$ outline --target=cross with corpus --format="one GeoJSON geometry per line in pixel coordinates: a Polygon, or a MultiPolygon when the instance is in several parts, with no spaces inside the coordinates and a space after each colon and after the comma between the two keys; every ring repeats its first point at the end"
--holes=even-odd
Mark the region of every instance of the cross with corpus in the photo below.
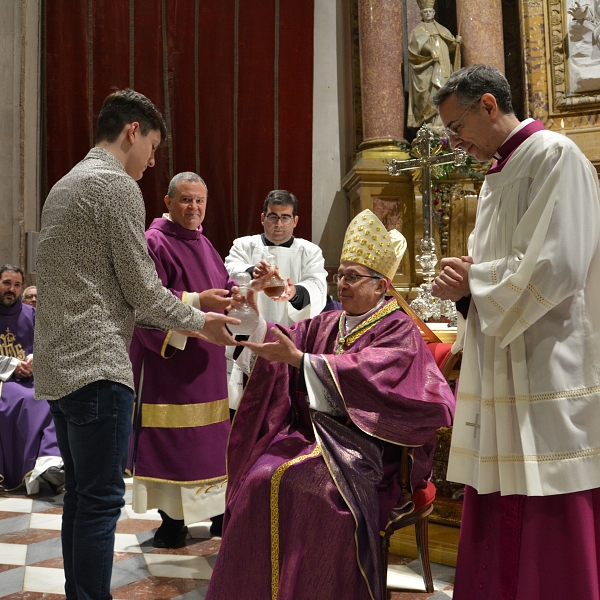
{"type": "Polygon", "coordinates": [[[415,159],[399,161],[393,158],[387,165],[387,170],[390,175],[398,177],[402,172],[420,168],[422,172],[422,183],[421,188],[423,207],[423,240],[428,240],[432,238],[433,211],[431,205],[431,167],[444,164],[453,163],[456,167],[466,164],[468,153],[458,147],[452,153],[432,155],[432,147],[435,142],[435,137],[428,125],[423,125],[418,131],[416,136],[420,157],[415,159]]]}

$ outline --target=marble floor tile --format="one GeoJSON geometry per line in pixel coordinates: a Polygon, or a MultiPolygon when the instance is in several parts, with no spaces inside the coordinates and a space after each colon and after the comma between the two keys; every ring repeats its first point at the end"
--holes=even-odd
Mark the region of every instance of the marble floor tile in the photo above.
{"type": "Polygon", "coordinates": [[[2,564],[0,564],[0,573],[13,569],[17,568],[18,565],[2,564]]]}
{"type": "Polygon", "coordinates": [[[4,598],[5,595],[7,595],[23,591],[23,587],[25,568],[24,566],[18,566],[2,572],[0,572],[0,597],[4,598]]]}
{"type": "Polygon", "coordinates": [[[27,552],[28,546],[24,544],[14,544],[0,543],[0,564],[15,565],[25,565],[26,563],[27,552]]]}
{"type": "Polygon", "coordinates": [[[205,596],[198,596],[198,589],[207,587],[207,582],[195,579],[181,579],[174,577],[149,577],[147,578],[127,585],[120,588],[115,588],[111,590],[114,600],[167,600],[181,597],[190,593],[189,597],[197,599],[205,596]]]}
{"type": "MultiPolygon", "coordinates": [[[[205,598],[208,585],[221,543],[220,538],[210,536],[210,520],[188,526],[190,533],[181,549],[156,549],[152,544],[152,538],[161,521],[157,511],[153,510],[141,515],[134,513],[128,503],[123,509],[117,527],[111,588],[114,600],[201,600],[205,598]]],[[[47,491],[32,498],[19,494],[0,496],[0,598],[11,600],[64,600],[64,577],[60,538],[63,494],[53,496],[47,491]]],[[[399,587],[390,590],[390,600],[447,600],[452,597],[454,569],[431,563],[436,591],[431,595],[424,591],[419,561],[389,554],[390,584],[396,583],[399,587]]],[[[131,483],[128,483],[126,502],[131,502],[131,483]]]]}
{"type": "Polygon", "coordinates": [[[212,536],[210,532],[211,521],[204,521],[199,523],[193,524],[188,526],[188,532],[192,538],[203,539],[210,539],[212,536]]]}
{"type": "Polygon", "coordinates": [[[64,594],[64,588],[65,580],[64,573],[61,569],[27,566],[25,572],[23,586],[23,591],[27,591],[42,592],[56,594],[64,594]]]}
{"type": "Polygon", "coordinates": [[[199,556],[166,555],[161,554],[146,553],[144,555],[150,574],[156,577],[172,577],[209,580],[212,574],[212,568],[207,561],[205,557],[199,556]]]}
{"type": "Polygon", "coordinates": [[[150,575],[146,562],[141,554],[129,554],[121,560],[114,562],[111,583],[111,589],[118,588],[149,577],[150,575]]]}
{"type": "Polygon", "coordinates": [[[126,505],[125,509],[128,519],[140,519],[156,521],[160,524],[162,520],[158,512],[155,508],[150,510],[145,513],[137,513],[133,511],[131,505],[126,505]]]}
{"type": "Polygon", "coordinates": [[[126,518],[118,521],[116,529],[117,533],[123,533],[136,534],[152,530],[152,535],[160,525],[160,521],[147,520],[143,519],[134,519],[126,518]]]}
{"type": "Polygon", "coordinates": [[[24,529],[0,534],[0,543],[18,543],[30,545],[50,539],[56,538],[60,538],[60,532],[53,530],[31,529],[24,529]]]}
{"type": "Polygon", "coordinates": [[[63,569],[63,560],[62,555],[51,558],[29,565],[30,566],[44,567],[51,568],[63,569]]]}
{"type": "Polygon", "coordinates": [[[31,513],[33,505],[33,500],[31,499],[11,497],[0,498],[0,511],[5,511],[21,513],[31,513]]]}
{"type": "Polygon", "coordinates": [[[138,539],[135,534],[131,533],[116,533],[115,536],[115,544],[114,548],[115,552],[141,553],[142,551],[138,539]]]}
{"type": "Polygon", "coordinates": [[[168,554],[183,555],[206,556],[214,554],[218,552],[221,543],[220,539],[214,538],[210,540],[197,540],[188,538],[184,547],[174,549],[162,548],[155,548],[149,552],[153,554],[168,554]]]}
{"type": "Polygon", "coordinates": [[[62,526],[62,514],[31,513],[30,529],[46,529],[60,531],[62,526]]]}
{"type": "Polygon", "coordinates": [[[7,511],[0,511],[0,520],[12,518],[20,516],[24,513],[17,512],[7,511]]]}
{"type": "Polygon", "coordinates": [[[27,558],[26,565],[32,565],[49,559],[53,559],[62,556],[62,546],[60,537],[54,537],[28,546],[27,558]]]}
{"type": "Polygon", "coordinates": [[[25,592],[21,591],[7,596],[2,596],[3,600],[65,600],[65,594],[50,594],[42,592],[25,592]]]}
{"type": "Polygon", "coordinates": [[[32,512],[48,511],[52,509],[60,509],[62,515],[62,509],[64,496],[64,492],[58,495],[59,496],[49,497],[37,498],[33,500],[32,512]]]}

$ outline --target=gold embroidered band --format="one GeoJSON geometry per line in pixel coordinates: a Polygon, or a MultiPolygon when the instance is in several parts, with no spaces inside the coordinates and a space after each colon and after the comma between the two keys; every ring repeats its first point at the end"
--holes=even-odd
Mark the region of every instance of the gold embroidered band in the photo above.
{"type": "Polygon", "coordinates": [[[142,427],[169,428],[197,427],[221,422],[229,419],[229,405],[228,398],[207,403],[182,405],[160,404],[142,404],[142,427]]]}

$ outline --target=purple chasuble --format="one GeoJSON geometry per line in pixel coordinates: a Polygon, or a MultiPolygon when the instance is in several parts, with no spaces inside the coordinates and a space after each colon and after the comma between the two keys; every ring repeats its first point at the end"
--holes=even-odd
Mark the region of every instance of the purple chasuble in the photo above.
{"type": "Polygon", "coordinates": [[[538,131],[544,130],[545,127],[541,121],[535,120],[519,130],[506,141],[498,148],[497,153],[501,158],[488,171],[488,175],[500,172],[516,149],[529,137],[538,131]]]}
{"type": "MultiPolygon", "coordinates": [[[[228,485],[224,535],[207,594],[207,600],[243,598],[250,589],[254,600],[313,600],[343,600],[384,599],[381,576],[380,533],[395,505],[406,505],[398,483],[400,444],[413,446],[412,488],[424,486],[430,477],[437,428],[451,425],[455,399],[413,322],[391,301],[373,315],[372,325],[356,336],[349,335],[341,353],[337,354],[341,310],[327,312],[289,327],[278,326],[305,354],[304,360],[310,360],[326,392],[346,416],[338,418],[308,409],[306,395],[296,392],[299,372],[294,367],[257,358],[233,422],[228,451],[228,485]]],[[[269,331],[264,341],[275,341],[269,331]]]]}
{"type": "MultiPolygon", "coordinates": [[[[5,382],[1,383],[0,408],[0,487],[10,491],[24,484],[24,477],[33,470],[37,458],[44,456],[60,456],[53,421],[50,414],[48,402],[44,400],[34,401],[34,384],[33,377],[18,379],[13,375],[5,382]]],[[[35,321],[35,309],[19,300],[11,307],[0,305],[0,354],[23,360],[33,352],[33,341],[35,321]]]]}
{"type": "MultiPolygon", "coordinates": [[[[190,337],[183,351],[167,345],[171,333],[136,327],[130,349],[137,395],[130,461],[135,463],[135,476],[143,479],[190,484],[223,477],[226,473],[225,456],[230,425],[227,395],[226,362],[224,348],[190,337]],[[143,367],[143,382],[139,383],[143,367]]],[[[160,218],[153,221],[146,233],[149,254],[155,262],[158,275],[164,286],[181,299],[188,292],[201,292],[212,288],[231,289],[232,283],[219,255],[202,232],[202,227],[198,230],[188,230],[165,218],[160,218]]]]}

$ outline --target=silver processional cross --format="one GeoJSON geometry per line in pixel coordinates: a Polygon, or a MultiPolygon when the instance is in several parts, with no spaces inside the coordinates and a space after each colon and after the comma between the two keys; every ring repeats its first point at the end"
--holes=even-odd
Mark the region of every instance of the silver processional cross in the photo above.
{"type": "Polygon", "coordinates": [[[421,255],[414,257],[421,264],[424,283],[420,286],[417,298],[411,302],[411,307],[423,321],[432,318],[438,321],[442,315],[450,318],[450,325],[456,325],[456,311],[453,301],[442,301],[432,296],[431,291],[431,285],[435,275],[435,267],[438,261],[432,232],[433,226],[433,213],[431,197],[431,168],[437,165],[453,163],[456,167],[466,164],[468,154],[463,150],[458,148],[452,153],[432,155],[432,147],[435,142],[435,137],[428,125],[423,125],[418,131],[416,136],[420,157],[415,159],[399,161],[393,158],[388,164],[386,169],[391,176],[399,176],[402,172],[421,168],[422,176],[421,183],[423,222],[423,237],[420,243],[421,255]]]}

